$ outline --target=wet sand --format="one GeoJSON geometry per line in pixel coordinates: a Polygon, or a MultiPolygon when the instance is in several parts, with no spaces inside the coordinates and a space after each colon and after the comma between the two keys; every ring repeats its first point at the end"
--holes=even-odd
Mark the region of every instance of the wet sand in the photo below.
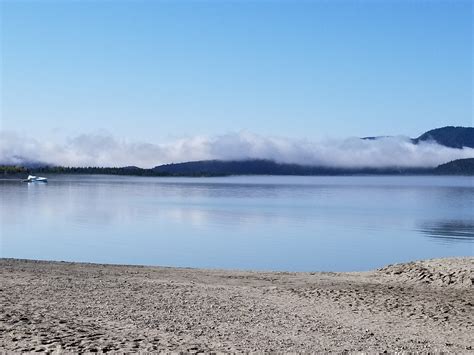
{"type": "Polygon", "coordinates": [[[193,352],[230,351],[432,351],[466,352],[474,348],[474,257],[433,260],[393,265],[372,272],[342,273],[318,273],[256,272],[108,265],[0,259],[0,349],[15,351],[175,351],[193,352]]]}

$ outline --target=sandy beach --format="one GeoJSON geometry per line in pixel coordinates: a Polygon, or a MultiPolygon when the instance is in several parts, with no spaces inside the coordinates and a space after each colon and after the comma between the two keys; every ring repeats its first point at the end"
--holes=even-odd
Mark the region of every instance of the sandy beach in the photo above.
{"type": "Polygon", "coordinates": [[[371,272],[337,273],[319,273],[257,272],[109,265],[0,259],[0,349],[10,351],[182,351],[186,352],[237,351],[439,351],[464,352],[474,349],[474,257],[429,260],[388,266],[371,272]]]}

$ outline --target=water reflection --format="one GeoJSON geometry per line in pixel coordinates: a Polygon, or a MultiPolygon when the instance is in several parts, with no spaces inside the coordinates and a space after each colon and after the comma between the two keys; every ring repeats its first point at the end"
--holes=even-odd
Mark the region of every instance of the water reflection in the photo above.
{"type": "Polygon", "coordinates": [[[446,220],[442,221],[432,221],[423,223],[418,230],[422,233],[429,237],[446,242],[474,242],[474,221],[458,220],[446,220]]]}
{"type": "Polygon", "coordinates": [[[191,179],[83,176],[53,176],[48,184],[40,185],[0,181],[0,256],[39,259],[220,268],[305,271],[350,271],[371,269],[392,263],[421,259],[472,254],[474,237],[474,190],[472,179],[463,177],[239,177],[191,179]]]}

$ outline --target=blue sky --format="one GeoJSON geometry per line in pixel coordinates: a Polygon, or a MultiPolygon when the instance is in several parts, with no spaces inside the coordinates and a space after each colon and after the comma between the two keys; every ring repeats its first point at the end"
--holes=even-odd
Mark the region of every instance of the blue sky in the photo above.
{"type": "Polygon", "coordinates": [[[155,1],[5,1],[1,2],[1,130],[11,130],[42,139],[104,130],[115,136],[150,142],[159,142],[185,136],[226,134],[243,130],[264,136],[317,139],[324,137],[337,137],[395,134],[416,136],[431,128],[447,125],[473,126],[472,28],[473,10],[471,1],[155,1]]]}

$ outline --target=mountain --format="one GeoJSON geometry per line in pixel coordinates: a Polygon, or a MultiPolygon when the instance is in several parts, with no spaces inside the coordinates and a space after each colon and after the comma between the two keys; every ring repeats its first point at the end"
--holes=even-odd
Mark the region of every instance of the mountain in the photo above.
{"type": "Polygon", "coordinates": [[[413,168],[407,169],[387,168],[379,169],[371,168],[359,169],[333,168],[308,166],[293,164],[282,164],[267,160],[225,161],[211,160],[162,165],[151,169],[144,169],[133,167],[112,168],[108,167],[51,167],[29,168],[18,166],[0,166],[0,178],[24,178],[29,174],[94,174],[117,175],[150,176],[159,176],[163,177],[170,176],[215,176],[238,175],[314,175],[405,175],[413,174],[420,175],[428,175],[432,174],[443,175],[474,175],[474,158],[456,160],[434,168],[413,168]]]}
{"type": "MultiPolygon", "coordinates": [[[[460,149],[464,147],[474,148],[474,127],[461,127],[447,126],[445,127],[439,128],[428,131],[424,133],[417,138],[410,139],[414,144],[418,144],[419,142],[434,141],[441,145],[452,148],[458,148],[460,149]]],[[[375,140],[392,137],[393,136],[370,136],[366,137],[362,137],[361,140],[375,140]]]]}
{"type": "Polygon", "coordinates": [[[340,168],[279,163],[270,160],[255,159],[251,160],[230,161],[214,160],[208,160],[161,165],[153,168],[153,171],[163,175],[186,176],[208,176],[241,175],[342,175],[365,174],[423,174],[432,170],[430,169],[418,168],[410,169],[388,168],[340,168]]]}
{"type": "Polygon", "coordinates": [[[390,138],[393,136],[369,136],[367,137],[363,137],[360,139],[365,140],[376,140],[386,138],[390,138]]]}
{"type": "MultiPolygon", "coordinates": [[[[415,168],[404,169],[392,168],[335,168],[320,166],[309,166],[294,164],[284,164],[262,159],[255,159],[253,160],[227,161],[217,160],[196,161],[162,165],[153,168],[153,171],[163,174],[172,175],[203,176],[228,175],[340,175],[363,174],[413,174],[433,172],[433,169],[415,168]]],[[[453,148],[461,148],[465,147],[474,148],[474,128],[470,127],[458,127],[449,126],[431,130],[426,132],[417,138],[411,139],[414,144],[427,141],[434,141],[441,145],[453,148]]],[[[389,137],[387,136],[368,136],[360,139],[367,140],[375,140],[389,137]]],[[[448,169],[455,169],[453,166],[448,169]]],[[[464,164],[461,169],[465,169],[464,164]]]]}
{"type": "Polygon", "coordinates": [[[463,159],[456,160],[440,165],[434,169],[435,174],[458,175],[474,175],[474,158],[469,158],[463,159]]]}
{"type": "MultiPolygon", "coordinates": [[[[0,167],[0,172],[3,176],[21,174],[28,172],[50,174],[97,174],[151,176],[213,176],[236,175],[357,175],[418,174],[468,174],[473,175],[473,169],[474,159],[465,159],[453,161],[433,168],[338,168],[323,166],[314,166],[283,163],[262,159],[225,161],[219,160],[213,160],[195,161],[162,165],[149,169],[143,169],[135,166],[119,167],[69,167],[53,166],[27,160],[17,155],[14,159],[15,163],[7,162],[4,167],[0,167]],[[18,168],[25,169],[20,171],[14,170],[18,168]]],[[[465,147],[474,148],[474,127],[457,127],[449,126],[431,130],[412,140],[413,144],[428,141],[434,141],[442,145],[453,148],[461,148],[465,147]]],[[[369,140],[375,140],[385,138],[381,136],[369,136],[360,139],[369,140]]]]}
{"type": "Polygon", "coordinates": [[[460,127],[449,126],[431,130],[412,140],[416,144],[423,141],[434,141],[441,145],[448,147],[455,148],[461,148],[465,147],[474,148],[474,127],[460,127]]]}
{"type": "MultiPolygon", "coordinates": [[[[309,175],[314,168],[295,164],[280,164],[270,160],[258,159],[252,160],[242,160],[232,161],[210,160],[187,162],[172,164],[168,164],[157,166],[153,170],[160,173],[175,175],[263,175],[309,175]]],[[[335,169],[324,169],[330,171],[335,169]]]]}

